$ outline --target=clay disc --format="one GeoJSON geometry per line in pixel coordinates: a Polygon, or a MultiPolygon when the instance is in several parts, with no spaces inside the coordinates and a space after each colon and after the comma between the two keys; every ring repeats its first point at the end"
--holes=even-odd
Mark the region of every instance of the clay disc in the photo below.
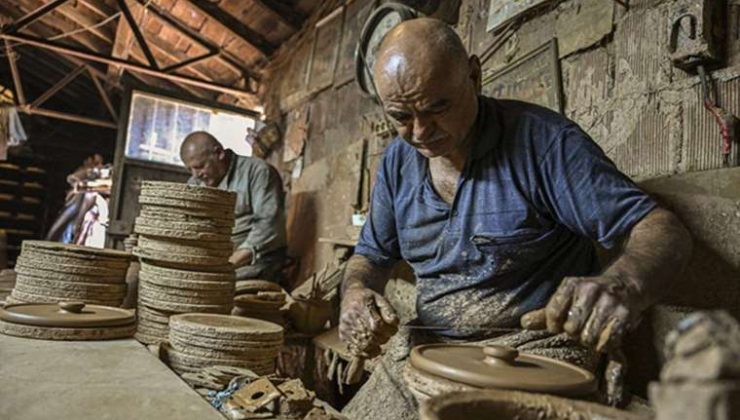
{"type": "Polygon", "coordinates": [[[138,341],[145,344],[157,344],[162,343],[167,341],[167,335],[155,335],[142,332],[137,330],[134,335],[134,338],[138,341]]]}
{"type": "Polygon", "coordinates": [[[78,328],[120,326],[133,324],[135,319],[134,314],[130,311],[118,308],[94,305],[86,305],[80,302],[72,303],[48,304],[38,304],[34,303],[11,305],[7,305],[4,309],[0,309],[0,317],[3,321],[32,326],[47,327],[78,328]]]}
{"type": "Polygon", "coordinates": [[[184,230],[181,228],[170,228],[151,226],[137,221],[134,227],[134,232],[141,235],[146,235],[167,238],[173,238],[182,240],[203,241],[231,241],[231,235],[225,233],[203,232],[188,230],[184,230]]]}
{"type": "Polygon", "coordinates": [[[193,297],[193,296],[205,298],[222,299],[232,300],[234,295],[233,290],[228,288],[229,284],[222,285],[222,283],[212,282],[205,283],[219,287],[195,289],[184,289],[182,284],[177,285],[178,287],[162,286],[158,284],[150,282],[150,279],[142,279],[141,276],[139,286],[145,288],[153,293],[164,294],[172,296],[193,297]]]}
{"type": "Polygon", "coordinates": [[[39,269],[77,275],[115,277],[125,277],[127,269],[115,269],[104,267],[100,267],[93,265],[65,264],[52,261],[29,260],[22,255],[17,259],[17,263],[23,266],[33,267],[39,269]]]}
{"type": "Polygon", "coordinates": [[[232,242],[205,242],[179,241],[171,239],[159,239],[155,237],[140,236],[138,240],[138,246],[142,248],[157,251],[172,252],[178,254],[189,254],[213,256],[217,257],[222,256],[229,257],[233,252],[233,246],[232,242]]]}
{"type": "Polygon", "coordinates": [[[118,284],[125,284],[125,276],[120,276],[106,277],[96,276],[78,275],[40,269],[38,269],[24,265],[25,264],[16,263],[15,270],[19,275],[27,275],[32,277],[69,282],[78,283],[118,284]]]}
{"type": "Polygon", "coordinates": [[[173,279],[177,279],[199,281],[225,281],[234,282],[235,275],[233,267],[232,265],[228,271],[222,272],[196,271],[169,268],[151,264],[145,262],[141,264],[140,273],[144,273],[173,279]]]}
{"type": "Polygon", "coordinates": [[[171,342],[178,343],[183,346],[191,346],[228,352],[232,352],[245,351],[245,349],[269,349],[282,348],[283,341],[267,341],[263,342],[255,341],[227,340],[210,338],[186,334],[170,329],[169,338],[171,342]]]}
{"type": "Polygon", "coordinates": [[[238,350],[211,348],[203,346],[191,341],[187,343],[179,340],[172,340],[170,336],[170,345],[176,350],[184,354],[200,357],[210,357],[215,354],[220,355],[224,358],[234,358],[250,360],[260,360],[267,359],[271,360],[277,357],[282,347],[278,345],[270,347],[245,347],[238,350]]]}
{"type": "Polygon", "coordinates": [[[139,295],[145,299],[162,302],[201,305],[231,305],[232,295],[216,295],[218,296],[200,294],[196,293],[181,295],[176,295],[172,293],[163,293],[149,288],[143,284],[140,284],[139,291],[139,295]]]}
{"type": "Polygon", "coordinates": [[[73,254],[43,250],[29,250],[21,253],[27,260],[36,261],[44,261],[55,262],[65,264],[85,266],[93,265],[117,270],[123,270],[127,269],[130,263],[130,259],[120,259],[102,258],[81,254],[73,254]]]}
{"type": "Polygon", "coordinates": [[[10,323],[11,322],[0,321],[0,333],[13,336],[50,340],[103,340],[125,338],[133,336],[136,330],[135,324],[124,326],[100,328],[69,328],[39,327],[10,323]]]}
{"type": "Polygon", "coordinates": [[[152,218],[166,218],[159,215],[173,215],[177,220],[190,221],[197,221],[203,219],[209,219],[227,226],[229,223],[233,226],[235,214],[234,209],[225,207],[213,208],[209,207],[191,208],[164,205],[142,204],[140,214],[142,216],[152,216],[152,218]]]}
{"type": "Polygon", "coordinates": [[[184,355],[174,350],[166,344],[165,351],[168,361],[174,368],[178,368],[184,371],[194,372],[206,367],[217,365],[226,365],[250,369],[255,372],[265,372],[269,373],[274,371],[275,362],[271,360],[267,361],[248,361],[236,359],[224,360],[204,358],[200,358],[184,355]]]}
{"type": "Polygon", "coordinates": [[[201,221],[191,222],[180,222],[164,219],[151,219],[138,216],[135,221],[136,225],[148,226],[152,228],[161,229],[167,229],[187,232],[208,233],[224,235],[230,236],[232,232],[232,228],[227,226],[220,226],[214,223],[210,220],[205,219],[201,221]]]}
{"type": "Polygon", "coordinates": [[[234,295],[234,281],[201,281],[185,280],[159,276],[139,271],[139,280],[153,286],[157,286],[161,288],[195,291],[207,290],[208,291],[220,291],[234,295]]]}
{"type": "Polygon", "coordinates": [[[156,197],[184,197],[190,200],[198,200],[210,203],[229,205],[235,205],[236,197],[236,193],[211,187],[190,185],[186,184],[160,181],[143,181],[141,184],[141,195],[150,195],[156,197]]]}
{"type": "Polygon", "coordinates": [[[146,297],[139,295],[139,302],[149,307],[163,311],[167,311],[181,313],[202,313],[225,314],[230,313],[232,307],[231,303],[227,305],[214,305],[194,304],[190,304],[171,302],[167,302],[146,297]]]}
{"type": "Polygon", "coordinates": [[[244,357],[238,357],[234,358],[222,353],[215,351],[204,357],[181,352],[171,346],[168,348],[170,355],[175,355],[180,363],[193,366],[216,365],[221,364],[231,366],[240,366],[240,364],[266,365],[272,361],[274,357],[251,359],[244,357]]]}
{"type": "Polygon", "coordinates": [[[234,226],[235,222],[233,210],[226,213],[215,212],[211,214],[204,213],[200,214],[193,214],[193,212],[183,211],[176,208],[149,206],[143,206],[139,213],[140,217],[148,219],[167,220],[171,220],[175,222],[200,222],[207,220],[216,225],[231,228],[234,226]]]}
{"type": "MultiPolygon", "coordinates": [[[[13,298],[23,302],[32,303],[51,303],[56,304],[60,302],[70,300],[70,298],[65,296],[51,296],[39,295],[23,292],[15,289],[10,293],[13,298]]],[[[95,305],[118,307],[122,304],[123,298],[114,300],[87,299],[83,301],[88,304],[95,305]]]]}
{"type": "Polygon", "coordinates": [[[111,294],[114,295],[122,295],[126,293],[126,283],[115,284],[97,283],[82,283],[58,280],[51,280],[19,273],[16,278],[16,284],[21,283],[38,288],[42,288],[61,291],[72,291],[94,295],[98,294],[105,295],[111,294]]]}
{"type": "Polygon", "coordinates": [[[152,250],[140,247],[135,247],[133,252],[136,256],[153,261],[162,261],[174,264],[181,264],[184,266],[200,267],[215,266],[223,266],[228,264],[228,256],[217,257],[213,257],[205,255],[193,255],[179,254],[172,252],[152,250]]]}
{"type": "Polygon", "coordinates": [[[432,344],[418,346],[413,349],[409,359],[412,366],[420,371],[457,382],[481,388],[509,389],[565,395],[584,395],[595,391],[596,382],[593,374],[572,364],[541,356],[520,353],[511,347],[503,346],[485,346],[454,344],[432,344]]]}
{"type": "Polygon", "coordinates": [[[171,329],[187,334],[222,339],[232,339],[250,341],[272,341],[283,340],[283,328],[275,324],[264,321],[227,315],[202,314],[192,313],[173,316],[170,320],[171,329]]]}
{"type": "Polygon", "coordinates": [[[65,300],[81,300],[83,301],[93,299],[104,301],[112,301],[118,299],[123,299],[125,296],[125,292],[114,292],[108,293],[73,290],[64,290],[60,289],[34,286],[20,281],[15,284],[14,290],[23,293],[40,296],[61,297],[65,300]]]}
{"type": "Polygon", "coordinates": [[[22,251],[33,249],[38,249],[54,251],[59,251],[65,254],[71,254],[107,258],[129,260],[131,259],[131,254],[126,252],[111,249],[97,248],[47,241],[41,241],[27,240],[22,243],[22,251]]]}
{"type": "Polygon", "coordinates": [[[162,324],[168,324],[170,314],[152,309],[142,305],[137,308],[137,319],[146,319],[162,324]]]}
{"type": "Polygon", "coordinates": [[[186,210],[191,210],[202,211],[211,213],[215,212],[219,214],[228,213],[228,212],[233,213],[235,207],[231,207],[223,205],[214,205],[211,203],[189,200],[173,198],[155,197],[144,195],[139,195],[139,203],[144,205],[179,208],[186,210]]]}

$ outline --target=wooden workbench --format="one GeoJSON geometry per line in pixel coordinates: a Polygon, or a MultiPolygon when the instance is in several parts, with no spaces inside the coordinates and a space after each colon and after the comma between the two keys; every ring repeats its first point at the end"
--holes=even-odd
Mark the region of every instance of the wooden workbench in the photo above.
{"type": "Polygon", "coordinates": [[[57,419],[64,420],[103,419],[109,420],[132,419],[224,420],[221,415],[142,345],[133,339],[90,342],[64,342],[26,339],[0,335],[0,419],[13,420],[57,419]]]}

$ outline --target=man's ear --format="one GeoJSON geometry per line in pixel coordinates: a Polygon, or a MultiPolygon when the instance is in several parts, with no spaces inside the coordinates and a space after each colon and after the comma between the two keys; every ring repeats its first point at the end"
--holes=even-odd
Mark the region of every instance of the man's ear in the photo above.
{"type": "Polygon", "coordinates": [[[476,93],[480,94],[482,90],[482,77],[481,64],[478,55],[471,55],[469,59],[469,77],[474,83],[476,93]]]}

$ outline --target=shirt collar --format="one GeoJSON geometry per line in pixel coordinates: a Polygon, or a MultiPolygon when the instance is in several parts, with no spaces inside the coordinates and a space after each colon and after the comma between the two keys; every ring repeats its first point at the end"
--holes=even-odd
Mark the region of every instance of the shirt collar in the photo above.
{"type": "Polygon", "coordinates": [[[494,99],[478,96],[478,114],[473,127],[473,141],[475,142],[472,148],[472,153],[471,160],[477,160],[483,158],[491,152],[498,141],[501,131],[501,125],[496,111],[494,99]]]}
{"type": "Polygon", "coordinates": [[[235,170],[236,162],[236,156],[234,152],[230,149],[226,149],[226,152],[229,159],[229,168],[227,172],[218,185],[218,189],[226,189],[230,182],[232,177],[235,170]]]}

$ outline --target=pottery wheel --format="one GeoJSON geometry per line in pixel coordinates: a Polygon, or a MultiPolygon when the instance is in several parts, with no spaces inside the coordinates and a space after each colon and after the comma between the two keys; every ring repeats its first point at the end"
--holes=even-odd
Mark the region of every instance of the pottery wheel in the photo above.
{"type": "Polygon", "coordinates": [[[413,349],[410,356],[410,365],[422,372],[456,382],[481,388],[509,389],[565,395],[584,395],[595,391],[596,382],[593,374],[572,364],[541,356],[521,353],[512,347],[492,345],[488,346],[441,344],[420,345],[413,349]]]}

